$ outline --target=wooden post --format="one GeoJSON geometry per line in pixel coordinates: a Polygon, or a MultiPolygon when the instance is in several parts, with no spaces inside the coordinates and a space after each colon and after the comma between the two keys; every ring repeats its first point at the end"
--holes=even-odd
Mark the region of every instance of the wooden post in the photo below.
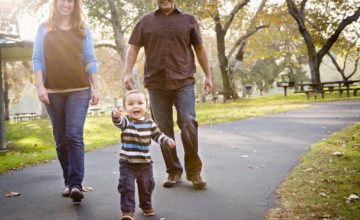
{"type": "Polygon", "coordinates": [[[2,151],[6,150],[6,137],[4,115],[4,101],[3,88],[2,69],[2,64],[1,60],[2,56],[1,51],[1,47],[0,49],[0,151],[2,151]]]}

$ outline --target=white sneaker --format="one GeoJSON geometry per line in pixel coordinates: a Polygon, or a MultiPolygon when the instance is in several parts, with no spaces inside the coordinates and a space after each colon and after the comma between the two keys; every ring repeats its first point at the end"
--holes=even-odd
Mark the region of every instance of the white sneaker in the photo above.
{"type": "Polygon", "coordinates": [[[63,189],[62,195],[65,197],[69,197],[70,195],[70,190],[68,186],[64,186],[66,187],[63,189]]]}
{"type": "Polygon", "coordinates": [[[72,202],[81,202],[81,201],[84,197],[83,193],[82,192],[79,188],[73,187],[71,190],[70,194],[70,198],[74,201],[72,202]]]}

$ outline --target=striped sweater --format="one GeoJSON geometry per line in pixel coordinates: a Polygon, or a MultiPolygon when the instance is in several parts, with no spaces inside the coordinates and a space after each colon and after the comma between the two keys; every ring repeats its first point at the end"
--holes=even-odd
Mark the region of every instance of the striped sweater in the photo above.
{"type": "Polygon", "coordinates": [[[170,138],[163,134],[155,123],[151,118],[147,118],[141,121],[132,119],[130,116],[121,116],[120,118],[116,118],[112,117],[113,124],[118,127],[122,130],[121,137],[122,148],[120,154],[120,160],[126,160],[130,163],[151,163],[152,161],[150,151],[151,140],[153,140],[160,144],[165,144],[170,138]]]}

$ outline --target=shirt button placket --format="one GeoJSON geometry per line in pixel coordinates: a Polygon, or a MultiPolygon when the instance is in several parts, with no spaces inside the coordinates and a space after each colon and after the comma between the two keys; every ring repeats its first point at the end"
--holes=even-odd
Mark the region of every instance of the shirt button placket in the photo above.
{"type": "Polygon", "coordinates": [[[170,15],[169,15],[165,17],[164,22],[164,27],[165,35],[164,44],[165,52],[164,50],[165,59],[164,57],[165,63],[165,69],[164,67],[165,74],[165,78],[167,81],[168,75],[169,60],[170,48],[171,44],[170,39],[171,35],[170,24],[169,19],[170,21],[170,15]]]}

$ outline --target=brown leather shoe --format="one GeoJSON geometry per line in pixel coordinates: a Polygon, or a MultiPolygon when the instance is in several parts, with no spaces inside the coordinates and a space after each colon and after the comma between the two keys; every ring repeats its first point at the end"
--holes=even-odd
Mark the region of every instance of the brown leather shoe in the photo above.
{"type": "Polygon", "coordinates": [[[170,173],[168,176],[167,180],[164,182],[163,187],[170,188],[181,182],[181,174],[177,173],[170,173]]]}
{"type": "Polygon", "coordinates": [[[192,183],[194,188],[197,189],[202,189],[206,187],[207,185],[206,181],[205,181],[201,178],[200,174],[196,174],[192,176],[187,179],[190,180],[192,183]]]}
{"type": "Polygon", "coordinates": [[[146,216],[154,216],[155,214],[155,210],[151,208],[146,208],[148,209],[142,209],[143,211],[143,215],[146,216]]]}
{"type": "Polygon", "coordinates": [[[132,212],[123,212],[122,216],[119,218],[122,220],[134,220],[134,213],[132,212]]]}

